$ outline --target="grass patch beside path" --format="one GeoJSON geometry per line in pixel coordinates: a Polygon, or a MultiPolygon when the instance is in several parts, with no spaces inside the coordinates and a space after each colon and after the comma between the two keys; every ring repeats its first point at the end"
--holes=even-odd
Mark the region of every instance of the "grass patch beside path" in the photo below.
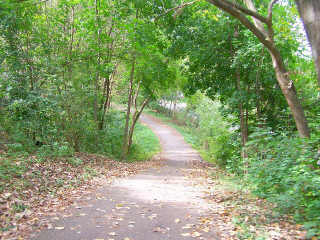
{"type": "Polygon", "coordinates": [[[133,137],[133,143],[132,147],[130,151],[129,159],[127,159],[131,162],[134,161],[142,161],[151,159],[154,156],[158,153],[159,153],[161,149],[159,140],[158,138],[153,132],[150,128],[138,122],[135,127],[135,129],[133,137]]]}

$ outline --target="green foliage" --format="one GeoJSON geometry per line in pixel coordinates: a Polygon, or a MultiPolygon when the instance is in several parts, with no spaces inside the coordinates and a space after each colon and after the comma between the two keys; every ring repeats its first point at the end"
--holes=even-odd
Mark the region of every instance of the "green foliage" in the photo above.
{"type": "Polygon", "coordinates": [[[120,158],[121,152],[122,151],[121,146],[123,138],[123,130],[125,117],[124,113],[117,111],[111,111],[106,114],[106,125],[104,129],[100,132],[92,131],[86,131],[87,136],[86,141],[82,149],[82,151],[90,152],[94,153],[95,152],[112,156],[116,158],[120,158]]]}
{"type": "Polygon", "coordinates": [[[232,156],[233,152],[233,146],[231,142],[231,136],[230,125],[224,120],[219,111],[220,105],[216,102],[211,101],[207,98],[203,98],[201,102],[196,106],[195,113],[197,114],[199,121],[198,126],[196,130],[198,133],[202,144],[205,151],[206,159],[215,163],[220,166],[225,166],[228,159],[232,156]]]}
{"type": "MultiPolygon", "coordinates": [[[[186,140],[198,149],[202,153],[202,157],[209,162],[213,162],[222,167],[225,167],[228,161],[236,152],[236,147],[232,137],[231,125],[223,118],[219,110],[221,106],[218,102],[214,102],[200,93],[195,94],[192,98],[188,98],[188,104],[186,109],[174,114],[175,118],[173,122],[181,125],[179,126],[175,126],[184,136],[186,140]]],[[[162,108],[157,105],[157,109],[162,108]]],[[[154,107],[157,104],[153,104],[154,107]]]]}
{"type": "Polygon", "coordinates": [[[158,138],[153,132],[151,129],[139,123],[138,123],[135,130],[133,138],[133,144],[131,150],[130,149],[129,161],[139,161],[143,160],[150,159],[156,154],[160,152],[160,143],[158,138]]]}
{"type": "Polygon", "coordinates": [[[51,145],[44,145],[39,148],[37,152],[38,157],[41,159],[50,158],[50,159],[54,159],[60,157],[65,157],[72,156],[74,153],[74,149],[67,143],[69,142],[64,142],[60,143],[56,142],[51,145]]]}
{"type": "Polygon", "coordinates": [[[276,203],[279,210],[288,213],[294,214],[296,220],[304,223],[312,229],[309,231],[319,234],[316,230],[320,228],[320,221],[318,213],[320,210],[320,169],[317,163],[318,160],[317,153],[320,142],[319,137],[314,136],[310,139],[304,139],[282,135],[278,135],[272,136],[270,131],[263,131],[263,130],[251,135],[251,140],[247,146],[249,158],[242,167],[246,169],[247,173],[246,178],[252,189],[253,193],[260,197],[269,199],[271,201],[276,203]]]}
{"type": "Polygon", "coordinates": [[[71,165],[76,167],[81,165],[83,164],[83,160],[79,158],[75,157],[70,157],[72,158],[68,158],[68,161],[71,165]]]}
{"type": "Polygon", "coordinates": [[[8,107],[6,114],[6,120],[5,125],[6,129],[9,133],[14,139],[14,141],[30,142],[31,138],[35,144],[36,141],[47,142],[53,142],[54,139],[50,138],[50,136],[54,136],[56,132],[55,122],[58,116],[58,110],[57,103],[53,101],[46,97],[41,96],[37,94],[31,94],[25,99],[21,99],[13,100],[8,107]]]}
{"type": "MultiPolygon", "coordinates": [[[[255,194],[275,202],[282,211],[290,212],[310,229],[310,233],[315,235],[320,220],[315,213],[319,212],[319,167],[314,156],[319,148],[320,115],[318,87],[315,80],[316,75],[312,61],[303,55],[305,50],[299,47],[299,33],[296,22],[297,12],[293,5],[275,4],[273,14],[276,45],[279,49],[305,109],[314,136],[309,140],[301,140],[294,136],[295,126],[285,100],[277,83],[270,56],[255,36],[237,21],[205,1],[201,1],[155,20],[159,15],[181,2],[170,0],[146,2],[141,0],[111,1],[59,0],[48,3],[37,1],[13,1],[5,0],[0,2],[0,146],[6,150],[10,158],[22,158],[28,154],[36,154],[38,161],[61,158],[77,167],[83,163],[73,155],[77,152],[99,153],[117,158],[121,157],[125,117],[124,113],[110,109],[107,105],[111,97],[122,103],[127,102],[129,80],[133,57],[135,61],[133,92],[137,94],[138,82],[140,87],[140,95],[137,100],[148,98],[154,100],[152,108],[164,111],[155,101],[164,94],[166,101],[179,101],[182,89],[187,96],[187,109],[176,113],[164,110],[174,116],[174,121],[187,140],[199,149],[204,158],[244,178],[255,194]],[[249,144],[243,149],[240,143],[240,114],[248,123],[249,144]],[[241,153],[248,153],[248,158],[242,158],[241,153]]],[[[148,159],[159,150],[159,143],[156,136],[145,126],[138,124],[134,133],[133,143],[128,160],[148,159]]],[[[0,179],[6,179],[24,172],[24,164],[18,165],[8,160],[0,160],[0,179]]],[[[256,1],[260,12],[266,14],[266,1],[256,1]]],[[[87,177],[97,174],[89,168],[84,171],[87,177]]],[[[64,180],[58,180],[57,185],[64,185],[64,180]]]]}

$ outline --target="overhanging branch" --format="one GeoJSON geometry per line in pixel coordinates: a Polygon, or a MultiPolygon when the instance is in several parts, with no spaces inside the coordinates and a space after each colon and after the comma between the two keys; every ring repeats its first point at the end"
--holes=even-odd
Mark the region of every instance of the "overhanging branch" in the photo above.
{"type": "Polygon", "coordinates": [[[234,2],[232,2],[228,0],[221,0],[219,1],[223,2],[231,7],[232,7],[240,11],[245,14],[255,18],[266,24],[268,23],[268,19],[261,15],[256,12],[242,6],[241,5],[234,2]]]}
{"type": "Polygon", "coordinates": [[[183,8],[193,4],[201,0],[196,0],[194,1],[185,3],[176,7],[166,10],[163,14],[161,14],[155,18],[155,22],[156,21],[160,18],[166,15],[170,12],[172,11],[176,11],[180,9],[184,9],[183,8]]]}
{"type": "Polygon", "coordinates": [[[225,0],[206,0],[210,3],[224,11],[230,14],[236,18],[246,27],[264,44],[268,49],[273,48],[273,46],[271,42],[267,40],[267,37],[264,32],[260,31],[252,22],[250,22],[244,13],[240,12],[239,10],[234,7],[230,6],[225,0]]]}
{"type": "Polygon", "coordinates": [[[272,0],[269,5],[268,8],[268,18],[267,16],[268,23],[272,23],[272,11],[274,4],[275,4],[279,1],[277,0],[272,0]]]}

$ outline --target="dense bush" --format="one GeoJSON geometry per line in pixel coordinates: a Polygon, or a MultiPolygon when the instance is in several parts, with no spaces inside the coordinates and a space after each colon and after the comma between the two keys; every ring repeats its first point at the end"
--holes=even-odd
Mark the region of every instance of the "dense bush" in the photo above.
{"type": "Polygon", "coordinates": [[[1,125],[8,133],[12,139],[13,142],[19,142],[26,146],[32,147],[36,142],[52,143],[56,141],[57,132],[56,125],[55,127],[59,114],[59,109],[56,101],[48,97],[44,97],[39,94],[34,93],[29,95],[23,99],[12,99],[3,115],[4,120],[1,125]]]}
{"type": "Polygon", "coordinates": [[[201,138],[202,147],[205,151],[206,158],[210,161],[214,162],[220,166],[225,166],[228,159],[232,156],[235,149],[231,140],[231,136],[232,132],[228,123],[221,115],[219,111],[220,105],[216,102],[214,102],[207,98],[203,98],[200,104],[195,108],[195,112],[198,117],[198,126],[196,130],[199,134],[200,140],[201,138]]]}
{"type": "MultiPolygon", "coordinates": [[[[74,152],[82,152],[97,153],[109,156],[117,159],[121,157],[125,117],[124,112],[110,109],[105,116],[105,123],[103,129],[98,130],[96,122],[93,119],[93,114],[87,111],[84,107],[80,96],[68,94],[63,98],[69,100],[64,102],[56,98],[50,98],[39,95],[30,95],[25,99],[12,100],[8,105],[7,110],[2,112],[1,116],[4,120],[0,125],[3,132],[7,133],[9,139],[5,143],[10,154],[20,153],[24,152],[31,153],[37,153],[39,160],[43,161],[60,157],[69,157],[74,155],[74,152]]],[[[147,128],[138,124],[134,133],[133,145],[131,151],[130,160],[144,160],[149,158],[159,150],[159,143],[156,136],[147,128]]]]}
{"type": "Polygon", "coordinates": [[[249,158],[244,165],[238,165],[242,168],[246,168],[247,174],[245,178],[252,190],[257,196],[268,199],[276,204],[279,210],[284,212],[293,214],[297,221],[305,223],[306,227],[310,229],[309,234],[319,234],[320,224],[320,169],[318,163],[317,148],[320,142],[318,137],[314,136],[310,139],[302,139],[298,137],[292,137],[284,135],[270,135],[270,132],[261,130],[251,135],[251,140],[247,146],[249,158]]]}

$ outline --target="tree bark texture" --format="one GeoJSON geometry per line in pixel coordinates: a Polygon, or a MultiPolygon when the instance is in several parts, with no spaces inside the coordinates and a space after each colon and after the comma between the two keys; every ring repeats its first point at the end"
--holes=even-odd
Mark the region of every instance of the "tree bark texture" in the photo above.
{"type": "MultiPolygon", "coordinates": [[[[244,106],[243,105],[242,101],[240,100],[239,104],[240,122],[241,140],[242,150],[241,154],[243,158],[247,158],[248,157],[247,153],[244,148],[248,140],[248,112],[244,106]]],[[[239,92],[241,97],[241,89],[240,74],[238,70],[236,72],[236,83],[237,89],[239,92]]]]}
{"type": "Polygon", "coordinates": [[[317,73],[318,77],[318,84],[320,87],[320,1],[318,0],[295,0],[297,6],[300,14],[300,16],[304,25],[305,30],[312,49],[312,53],[314,60],[317,73]]]}

